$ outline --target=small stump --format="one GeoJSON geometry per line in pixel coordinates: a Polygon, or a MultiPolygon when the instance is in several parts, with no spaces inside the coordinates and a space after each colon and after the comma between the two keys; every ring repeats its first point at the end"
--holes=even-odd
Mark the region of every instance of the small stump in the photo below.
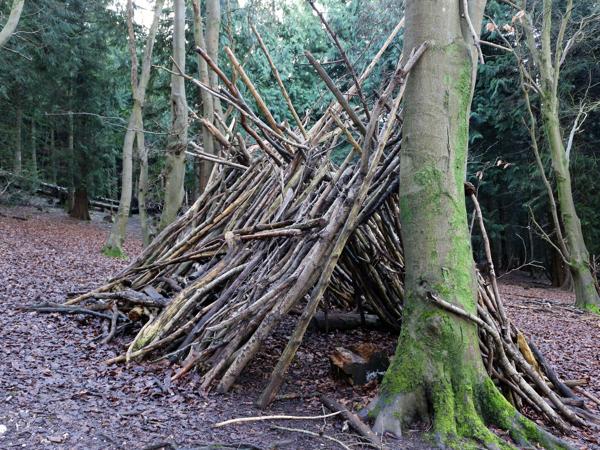
{"type": "Polygon", "coordinates": [[[386,370],[389,365],[389,360],[387,356],[384,352],[378,350],[374,344],[366,343],[355,345],[350,350],[339,346],[330,356],[331,369],[334,378],[347,380],[351,385],[363,385],[375,379],[381,379],[386,370]]]}

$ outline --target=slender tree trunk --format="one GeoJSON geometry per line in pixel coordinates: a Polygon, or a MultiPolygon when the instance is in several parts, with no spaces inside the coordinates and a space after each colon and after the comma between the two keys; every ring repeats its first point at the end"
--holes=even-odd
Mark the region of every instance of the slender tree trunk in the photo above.
{"type": "Polygon", "coordinates": [[[74,177],[74,160],[75,156],[74,149],[74,117],[72,112],[69,112],[68,117],[68,133],[67,156],[67,180],[68,196],[66,200],[65,208],[68,213],[72,210],[74,203],[75,186],[74,177]]]}
{"type": "Polygon", "coordinates": [[[464,187],[466,171],[470,108],[477,66],[477,55],[466,17],[470,17],[479,31],[486,0],[469,1],[469,15],[460,7],[467,3],[454,0],[407,0],[406,7],[405,55],[425,41],[430,41],[430,47],[410,73],[406,89],[403,131],[402,160],[400,172],[400,211],[406,266],[405,294],[402,331],[393,361],[383,380],[379,399],[372,414],[376,416],[375,431],[400,434],[403,427],[415,422],[429,423],[432,434],[440,446],[464,448],[463,439],[480,441],[484,447],[498,447],[499,439],[485,425],[494,425],[519,435],[530,422],[520,416],[496,388],[483,366],[479,345],[477,326],[438,308],[429,299],[432,295],[445,300],[472,314],[477,314],[477,289],[466,214],[464,187]]]}
{"type": "Polygon", "coordinates": [[[24,0],[14,0],[11,9],[7,22],[3,28],[0,32],[0,47],[4,46],[14,32],[19,22],[22,11],[24,4],[24,0]]]}
{"type": "MultiPolygon", "coordinates": [[[[541,110],[544,127],[551,155],[552,165],[556,180],[557,194],[557,199],[562,220],[568,253],[567,257],[576,295],[576,306],[585,309],[594,311],[600,314],[600,297],[596,288],[590,265],[590,257],[584,239],[580,220],[577,214],[572,189],[571,177],[568,160],[563,140],[559,117],[559,109],[558,86],[560,71],[560,53],[556,53],[553,61],[552,45],[554,40],[551,34],[553,7],[553,2],[549,0],[544,0],[543,23],[541,36],[540,67],[541,89],[541,110]]],[[[573,2],[569,0],[563,18],[563,25],[568,22],[571,13],[573,2]]],[[[556,46],[562,46],[562,40],[559,36],[556,46]]]]}
{"type": "Polygon", "coordinates": [[[57,184],[57,156],[55,138],[55,130],[53,124],[50,133],[50,153],[51,175],[51,181],[53,184],[57,184]]]}
{"type": "MultiPolygon", "coordinates": [[[[145,180],[147,180],[147,157],[144,144],[143,121],[143,109],[146,91],[150,77],[153,48],[163,6],[165,0],[156,0],[153,19],[145,45],[141,73],[138,82],[138,65],[133,24],[133,7],[132,0],[128,0],[128,24],[129,48],[131,60],[131,81],[133,100],[133,105],[124,139],[122,153],[122,165],[121,192],[118,212],[107,241],[103,249],[103,253],[109,256],[120,257],[124,255],[123,248],[130,211],[133,186],[133,149],[136,138],[138,142],[138,151],[141,160],[143,155],[146,160],[145,169],[143,168],[144,164],[140,163],[140,170],[146,170],[145,180]]],[[[140,218],[142,222],[142,228],[147,230],[147,217],[140,203],[140,218]]],[[[143,239],[147,239],[146,234],[143,239]]]]}
{"type": "Polygon", "coordinates": [[[576,306],[585,309],[595,310],[600,313],[600,300],[591,271],[589,254],[584,239],[580,220],[577,214],[573,197],[570,172],[561,133],[557,108],[552,106],[551,102],[543,102],[542,109],[545,126],[552,157],[553,168],[556,178],[558,201],[569,253],[569,266],[573,281],[576,297],[576,306]]]}
{"type": "MultiPolygon", "coordinates": [[[[171,111],[172,115],[171,128],[168,140],[166,155],[165,176],[166,181],[164,205],[159,226],[161,230],[174,221],[182,204],[184,195],[185,162],[187,143],[187,106],[185,92],[184,78],[174,73],[171,78],[171,111]]],[[[174,72],[180,70],[185,72],[185,0],[174,0],[175,12],[173,39],[173,46],[174,72]]]]}
{"type": "Polygon", "coordinates": [[[31,128],[31,172],[32,178],[37,185],[38,175],[37,152],[37,141],[35,121],[32,117],[31,128]]]}
{"type": "Polygon", "coordinates": [[[14,172],[17,176],[22,174],[22,124],[23,112],[22,107],[18,104],[16,111],[16,120],[15,129],[16,133],[15,138],[15,151],[14,168],[14,172]]]}
{"type": "MultiPolygon", "coordinates": [[[[194,31],[195,45],[208,51],[202,23],[200,4],[200,0],[192,0],[194,16],[194,31]]],[[[210,122],[214,124],[214,97],[203,89],[199,89],[200,93],[199,98],[200,104],[202,105],[203,117],[210,122]]],[[[213,166],[212,162],[204,160],[197,160],[197,169],[199,188],[199,194],[203,192],[208,182],[213,166]]],[[[204,151],[210,154],[216,154],[215,140],[205,125],[202,125],[202,136],[204,151]]],[[[199,70],[199,79],[204,83],[211,86],[217,87],[211,84],[211,79],[206,61],[199,54],[197,59],[199,70]]],[[[217,39],[219,32],[217,28],[217,39]]],[[[212,59],[214,56],[209,53],[212,59]]]]}
{"type": "Polygon", "coordinates": [[[133,154],[133,146],[135,141],[137,121],[136,116],[136,112],[140,110],[139,102],[134,101],[133,109],[130,115],[122,149],[122,164],[121,187],[121,192],[118,212],[107,241],[103,249],[103,253],[108,256],[119,257],[123,257],[123,250],[122,246],[125,238],[131,203],[132,192],[133,154]]]}
{"type": "MultiPolygon", "coordinates": [[[[210,57],[216,62],[218,62],[219,46],[219,40],[221,24],[221,5],[220,0],[206,0],[206,14],[207,18],[206,29],[206,49],[210,57]]],[[[213,98],[214,108],[215,113],[222,115],[221,104],[219,98],[213,98]]],[[[216,87],[218,84],[218,78],[217,74],[210,70],[210,85],[216,87]]]]}
{"type": "MultiPolygon", "coordinates": [[[[146,204],[146,196],[148,188],[148,151],[145,145],[145,137],[143,131],[138,131],[136,137],[137,151],[140,165],[139,169],[138,192],[138,205],[142,234],[142,238],[144,247],[150,243],[150,230],[146,204]]],[[[140,110],[140,113],[137,119],[139,130],[143,130],[143,118],[140,110]]]]}

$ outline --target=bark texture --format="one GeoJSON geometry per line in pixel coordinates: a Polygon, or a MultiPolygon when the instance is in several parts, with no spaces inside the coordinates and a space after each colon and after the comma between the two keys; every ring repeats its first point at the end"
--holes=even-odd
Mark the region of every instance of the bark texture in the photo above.
{"type": "Polygon", "coordinates": [[[14,171],[16,175],[21,175],[22,171],[22,130],[23,110],[21,106],[17,106],[16,112],[15,137],[15,152],[14,167],[14,171]]]}
{"type": "Polygon", "coordinates": [[[159,226],[161,230],[174,221],[183,202],[184,194],[185,162],[185,153],[187,146],[187,106],[185,90],[185,78],[177,74],[180,71],[185,73],[185,0],[174,0],[175,12],[173,38],[173,55],[174,65],[171,80],[171,111],[172,117],[171,126],[166,153],[166,160],[164,172],[165,176],[165,194],[164,205],[159,226]]]}
{"type": "Polygon", "coordinates": [[[406,15],[405,53],[427,41],[432,44],[411,73],[407,85],[400,180],[400,216],[406,268],[403,325],[395,357],[384,378],[379,399],[372,412],[376,418],[375,431],[401,435],[403,427],[418,422],[430,423],[433,438],[437,445],[464,448],[474,441],[487,446],[500,444],[499,440],[485,425],[494,425],[508,430],[520,445],[530,441],[544,441],[544,446],[553,444],[507,402],[487,375],[480,352],[477,326],[439,308],[430,300],[440,298],[473,315],[477,314],[477,287],[467,223],[464,187],[468,141],[468,122],[477,66],[476,37],[472,33],[469,20],[479,29],[485,4],[482,0],[460,2],[452,0],[413,0],[407,2],[406,15]]]}
{"type": "MultiPolygon", "coordinates": [[[[206,5],[206,14],[208,19],[208,23],[206,29],[206,38],[203,25],[200,4],[199,0],[193,0],[192,2],[194,17],[194,37],[196,46],[205,50],[213,61],[218,61],[218,42],[220,27],[220,1],[209,1],[206,5]],[[209,51],[207,42],[211,43],[209,51]]],[[[202,107],[202,115],[205,120],[214,125],[215,119],[215,112],[214,97],[204,89],[199,89],[200,93],[200,103],[202,107]]],[[[202,193],[206,188],[213,166],[213,162],[206,160],[199,160],[197,163],[198,173],[199,193],[202,193]]],[[[199,80],[203,83],[215,89],[217,88],[217,80],[210,76],[207,63],[200,55],[197,56],[199,71],[199,80]]],[[[210,132],[207,126],[203,123],[202,128],[202,140],[205,153],[212,155],[218,154],[217,145],[213,136],[210,132]]]]}

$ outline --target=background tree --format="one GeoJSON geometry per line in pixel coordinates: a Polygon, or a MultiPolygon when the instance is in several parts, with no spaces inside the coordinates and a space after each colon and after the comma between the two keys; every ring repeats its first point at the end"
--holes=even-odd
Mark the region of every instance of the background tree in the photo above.
{"type": "MultiPolygon", "coordinates": [[[[574,9],[572,0],[567,1],[561,13],[558,28],[553,28],[553,16],[558,12],[552,0],[544,0],[542,6],[542,21],[539,35],[540,47],[538,48],[538,33],[533,22],[531,11],[524,15],[522,22],[527,41],[527,48],[538,76],[534,78],[528,70],[526,83],[535,83],[535,90],[539,95],[540,109],[556,182],[558,208],[559,206],[565,237],[565,245],[560,249],[563,259],[567,264],[572,275],[576,296],[576,305],[585,309],[592,309],[600,311],[600,299],[590,267],[590,259],[574,200],[569,162],[569,153],[566,148],[560,118],[560,105],[559,88],[561,69],[569,52],[579,38],[579,34],[585,26],[585,18],[568,37],[574,9]]],[[[524,12],[526,4],[522,3],[524,12]]]]}
{"type": "Polygon", "coordinates": [[[24,0],[14,0],[12,4],[11,10],[7,21],[3,28],[0,31],[0,47],[4,46],[10,37],[14,32],[18,24],[22,11],[24,3],[24,0]]]}
{"type": "Polygon", "coordinates": [[[118,212],[107,241],[103,249],[104,253],[111,256],[122,256],[127,224],[129,216],[133,185],[133,152],[134,142],[137,142],[137,148],[140,159],[140,191],[141,203],[140,208],[144,241],[148,244],[149,236],[147,219],[145,215],[145,193],[147,185],[147,153],[145,148],[143,114],[146,92],[150,77],[153,49],[164,0],[156,0],[154,9],[153,18],[145,44],[141,72],[138,79],[138,63],[133,19],[134,15],[134,9],[132,0],[127,1],[127,14],[129,49],[131,60],[131,85],[133,104],[123,144],[122,156],[121,195],[118,212]]]}
{"type": "Polygon", "coordinates": [[[185,79],[177,73],[180,71],[185,73],[186,62],[185,17],[185,0],[174,0],[174,20],[172,41],[173,49],[173,74],[171,78],[171,127],[168,140],[164,173],[165,179],[165,194],[164,205],[160,221],[159,228],[163,229],[175,219],[184,199],[185,161],[187,145],[187,119],[188,115],[185,85],[185,79]]]}

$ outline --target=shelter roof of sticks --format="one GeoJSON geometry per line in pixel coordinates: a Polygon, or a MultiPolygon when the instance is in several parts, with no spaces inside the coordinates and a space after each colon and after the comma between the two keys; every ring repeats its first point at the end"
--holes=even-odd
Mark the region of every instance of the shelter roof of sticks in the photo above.
{"type": "MultiPolygon", "coordinates": [[[[217,66],[202,49],[196,49],[220,79],[224,88],[216,90],[185,74],[179,74],[222,100],[233,113],[223,127],[205,125],[221,146],[221,156],[206,155],[199,147],[189,153],[216,162],[209,184],[199,199],[175,222],[166,228],[125,270],[102,287],[67,301],[61,308],[95,311],[113,309],[111,337],[123,321],[145,316],[146,321],[124,354],[108,362],[113,363],[151,356],[167,356],[184,361],[175,378],[180,378],[196,366],[203,370],[203,388],[227,392],[270,334],[294,307],[303,311],[293,319],[296,326],[258,402],[264,407],[273,400],[313,316],[324,299],[334,307],[351,308],[358,301],[396,331],[401,327],[404,271],[398,200],[402,113],[401,103],[410,69],[427,49],[427,44],[404,56],[379,97],[369,106],[360,88],[403,25],[399,23],[372,62],[344,94],[310,53],[307,57],[336,99],[310,130],[301,122],[272,62],[272,69],[296,123],[296,128],[279,125],[231,50],[224,51],[260,110],[254,113],[234,83],[217,66]],[[330,151],[344,139],[353,149],[339,167],[331,163],[330,151]],[[360,97],[359,107],[352,106],[352,96],[360,97]]],[[[561,431],[596,419],[558,378],[540,354],[507,319],[493,274],[489,281],[479,278],[478,315],[474,316],[437,297],[429,299],[446,309],[478,324],[484,361],[489,373],[519,410],[530,406],[561,431]]],[[[259,35],[260,46],[271,60],[259,35]]],[[[475,195],[466,190],[476,204],[475,195]]]]}

